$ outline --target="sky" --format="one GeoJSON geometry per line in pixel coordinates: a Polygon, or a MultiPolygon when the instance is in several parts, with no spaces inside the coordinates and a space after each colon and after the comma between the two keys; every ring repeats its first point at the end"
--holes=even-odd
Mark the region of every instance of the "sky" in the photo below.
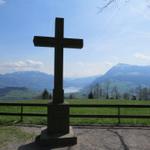
{"type": "Polygon", "coordinates": [[[56,16],[64,18],[64,35],[68,38],[80,38],[84,39],[84,45],[83,49],[64,49],[64,77],[81,77],[105,74],[111,67],[119,63],[123,63],[135,65],[150,65],[150,0],[127,0],[129,1],[118,0],[100,13],[98,9],[105,5],[106,0],[73,0],[75,1],[67,0],[24,0],[0,0],[0,74],[8,73],[18,71],[39,71],[53,74],[54,58],[54,48],[44,48],[34,47],[33,42],[33,37],[38,35],[43,36],[54,36],[54,25],[56,16]]]}

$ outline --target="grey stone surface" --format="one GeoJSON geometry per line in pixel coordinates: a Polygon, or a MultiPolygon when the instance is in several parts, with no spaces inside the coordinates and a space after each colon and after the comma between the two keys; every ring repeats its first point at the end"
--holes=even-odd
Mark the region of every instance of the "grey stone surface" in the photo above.
{"type": "MultiPolygon", "coordinates": [[[[111,127],[91,126],[86,126],[82,127],[74,127],[74,131],[78,138],[78,142],[77,146],[54,149],[55,150],[150,150],[150,127],[111,127]]],[[[11,143],[10,141],[11,149],[14,150],[50,150],[49,148],[45,147],[40,147],[33,142],[35,141],[25,141],[21,143],[11,143]]],[[[29,131],[27,130],[29,129],[31,133],[31,129],[35,132],[36,130],[37,134],[37,136],[40,132],[41,128],[32,127],[20,127],[21,128],[25,131],[29,131]]],[[[0,150],[9,150],[6,148],[4,148],[0,150]]]]}
{"type": "Polygon", "coordinates": [[[75,146],[70,149],[73,150],[83,150],[81,149],[88,150],[150,150],[150,128],[143,127],[139,128],[133,127],[119,127],[121,128],[116,127],[112,128],[113,127],[96,127],[94,128],[90,127],[86,127],[84,128],[79,128],[75,129],[75,131],[78,136],[78,145],[75,146]]]}

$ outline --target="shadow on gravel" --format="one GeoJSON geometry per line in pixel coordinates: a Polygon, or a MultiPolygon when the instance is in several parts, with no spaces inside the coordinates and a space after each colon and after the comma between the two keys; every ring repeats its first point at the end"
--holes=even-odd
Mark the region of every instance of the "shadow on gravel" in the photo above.
{"type": "Polygon", "coordinates": [[[18,148],[18,150],[51,150],[51,148],[49,147],[41,147],[35,142],[31,143],[28,144],[24,145],[23,145],[18,148]]]}

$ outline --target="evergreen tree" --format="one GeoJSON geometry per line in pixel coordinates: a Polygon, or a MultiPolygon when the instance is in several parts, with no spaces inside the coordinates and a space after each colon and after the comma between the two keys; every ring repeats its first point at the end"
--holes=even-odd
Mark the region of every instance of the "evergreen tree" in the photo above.
{"type": "Polygon", "coordinates": [[[47,90],[48,89],[45,89],[42,94],[42,99],[49,99],[49,94],[47,90]]]}
{"type": "Polygon", "coordinates": [[[106,99],[109,99],[109,95],[110,85],[110,81],[108,80],[105,85],[106,94],[105,98],[106,96],[106,99]]]}
{"type": "Polygon", "coordinates": [[[94,97],[93,93],[91,92],[93,91],[91,91],[88,96],[88,99],[93,99],[94,97]]]}

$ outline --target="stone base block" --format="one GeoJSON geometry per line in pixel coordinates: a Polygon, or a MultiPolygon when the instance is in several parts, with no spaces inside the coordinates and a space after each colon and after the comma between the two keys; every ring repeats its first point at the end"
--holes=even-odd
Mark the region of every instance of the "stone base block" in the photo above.
{"type": "Polygon", "coordinates": [[[40,146],[44,146],[52,148],[57,148],[61,147],[72,146],[76,144],[77,144],[77,136],[76,138],[71,127],[70,128],[70,132],[67,134],[61,134],[49,135],[46,128],[45,130],[44,130],[40,133],[42,134],[36,137],[36,141],[40,146]]]}
{"type": "Polygon", "coordinates": [[[56,104],[58,105],[51,103],[49,103],[48,108],[48,118],[47,123],[48,123],[47,127],[47,131],[49,135],[53,135],[54,133],[54,135],[59,134],[65,134],[69,133],[69,106],[66,104],[56,104]]]}

